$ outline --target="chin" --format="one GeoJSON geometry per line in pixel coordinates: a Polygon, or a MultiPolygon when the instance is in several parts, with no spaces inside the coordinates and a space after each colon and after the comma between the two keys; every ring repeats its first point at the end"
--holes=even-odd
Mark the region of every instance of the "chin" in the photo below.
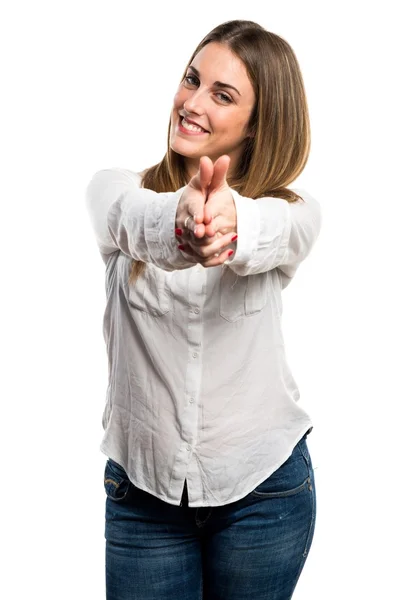
{"type": "Polygon", "coordinates": [[[194,149],[185,148],[185,144],[183,144],[175,141],[172,143],[170,143],[170,147],[174,152],[187,158],[199,158],[205,154],[198,150],[194,149]]]}

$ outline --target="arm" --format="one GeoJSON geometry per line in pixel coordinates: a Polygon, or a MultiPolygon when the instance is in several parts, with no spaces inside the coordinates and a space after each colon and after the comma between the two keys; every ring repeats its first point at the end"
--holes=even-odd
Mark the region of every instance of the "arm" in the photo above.
{"type": "Polygon", "coordinates": [[[121,169],[107,169],[96,172],[86,189],[86,205],[100,251],[105,260],[107,255],[120,250],[133,259],[153,264],[167,271],[192,267],[193,263],[186,260],[178,249],[174,230],[177,207],[184,187],[176,192],[159,193],[139,187],[140,176],[130,171],[121,169]]]}
{"type": "Polygon", "coordinates": [[[238,237],[235,254],[225,262],[235,273],[241,276],[265,272],[278,267],[285,277],[290,279],[286,283],[285,287],[293,277],[299,265],[309,254],[320,232],[322,219],[320,205],[315,199],[303,190],[298,189],[293,190],[305,200],[290,203],[283,199],[270,197],[254,200],[240,196],[236,191],[231,189],[237,211],[238,237]]]}

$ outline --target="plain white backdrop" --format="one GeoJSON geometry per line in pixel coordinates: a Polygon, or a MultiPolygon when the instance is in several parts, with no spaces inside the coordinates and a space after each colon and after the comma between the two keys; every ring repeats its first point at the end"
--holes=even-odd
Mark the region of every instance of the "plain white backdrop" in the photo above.
{"type": "Polygon", "coordinates": [[[3,553],[0,595],[6,600],[37,598],[44,600],[99,600],[105,597],[104,566],[104,456],[99,449],[103,432],[101,422],[107,383],[107,357],[101,328],[105,304],[104,269],[84,205],[84,190],[95,171],[114,166],[138,171],[160,161],[166,150],[168,120],[174,94],[187,61],[198,42],[217,24],[236,18],[254,20],[288,41],[297,55],[305,81],[312,128],[312,147],[309,163],[292,186],[305,188],[321,202],[324,222],[319,240],[283,295],[283,324],[289,363],[301,393],[300,403],[311,415],[315,429],[307,439],[316,477],[317,519],[313,544],[294,595],[295,600],[318,600],[394,598],[398,592],[399,358],[399,198],[398,178],[399,148],[398,35],[393,2],[232,1],[228,3],[103,1],[38,2],[15,2],[0,11],[0,35],[2,63],[1,126],[1,224],[2,314],[1,441],[2,457],[1,532],[3,553]]]}

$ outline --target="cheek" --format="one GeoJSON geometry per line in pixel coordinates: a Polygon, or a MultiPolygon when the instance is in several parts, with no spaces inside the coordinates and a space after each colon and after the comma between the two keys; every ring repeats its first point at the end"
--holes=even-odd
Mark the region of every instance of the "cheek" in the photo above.
{"type": "Polygon", "coordinates": [[[218,130],[223,133],[225,137],[234,138],[242,134],[245,126],[244,120],[236,115],[230,115],[229,117],[225,117],[215,122],[218,123],[218,130]]]}
{"type": "Polygon", "coordinates": [[[181,109],[188,96],[187,92],[185,88],[179,87],[175,95],[173,100],[173,104],[174,108],[179,109],[181,109]]]}
{"type": "Polygon", "coordinates": [[[247,114],[240,114],[242,115],[237,115],[237,117],[232,120],[231,125],[232,131],[235,136],[243,137],[246,134],[248,122],[248,118],[247,114]]]}
{"type": "Polygon", "coordinates": [[[178,108],[179,103],[179,99],[180,95],[179,92],[177,92],[174,97],[173,100],[173,104],[174,108],[178,108]]]}
{"type": "Polygon", "coordinates": [[[173,98],[173,103],[170,116],[171,118],[171,122],[175,125],[179,119],[179,112],[182,108],[182,104],[181,95],[178,91],[173,98]]]}
{"type": "Polygon", "coordinates": [[[226,113],[218,111],[214,107],[210,106],[207,111],[207,116],[213,133],[218,134],[229,135],[229,133],[232,129],[231,118],[226,113]]]}

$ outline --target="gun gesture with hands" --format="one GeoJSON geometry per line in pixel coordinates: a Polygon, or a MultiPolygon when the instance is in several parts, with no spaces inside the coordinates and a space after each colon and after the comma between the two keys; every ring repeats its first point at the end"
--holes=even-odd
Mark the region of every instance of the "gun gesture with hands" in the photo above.
{"type": "Polygon", "coordinates": [[[177,208],[176,217],[176,235],[183,242],[179,247],[183,253],[191,257],[194,263],[199,263],[206,267],[211,267],[223,264],[234,250],[225,248],[237,239],[237,230],[236,207],[226,179],[230,161],[230,156],[223,155],[213,164],[210,158],[205,156],[200,159],[199,171],[190,181],[183,193],[177,208]]]}

